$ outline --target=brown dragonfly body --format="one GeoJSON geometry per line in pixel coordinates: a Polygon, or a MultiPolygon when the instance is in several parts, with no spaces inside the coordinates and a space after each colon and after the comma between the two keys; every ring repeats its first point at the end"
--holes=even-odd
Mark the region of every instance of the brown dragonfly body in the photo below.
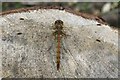
{"type": "Polygon", "coordinates": [[[56,58],[57,62],[56,60],[57,66],[57,70],[59,70],[60,66],[60,55],[61,51],[60,53],[61,47],[61,39],[64,34],[65,36],[65,33],[63,33],[63,21],[59,20],[56,20],[54,24],[54,28],[52,28],[56,31],[52,34],[54,35],[56,40],[57,40],[57,49],[56,54],[57,52],[56,58]]]}

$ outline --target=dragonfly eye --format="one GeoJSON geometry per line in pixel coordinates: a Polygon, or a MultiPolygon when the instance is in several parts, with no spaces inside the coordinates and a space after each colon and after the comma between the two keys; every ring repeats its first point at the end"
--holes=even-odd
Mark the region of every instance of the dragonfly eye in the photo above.
{"type": "Polygon", "coordinates": [[[63,25],[63,21],[59,20],[56,20],[55,23],[55,25],[63,25]]]}

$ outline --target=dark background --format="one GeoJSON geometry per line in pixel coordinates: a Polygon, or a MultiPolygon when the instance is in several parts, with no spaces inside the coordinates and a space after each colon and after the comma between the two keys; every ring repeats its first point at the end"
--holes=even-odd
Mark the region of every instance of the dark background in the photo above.
{"type": "Polygon", "coordinates": [[[120,28],[120,15],[119,17],[120,13],[120,3],[118,2],[44,2],[46,3],[42,2],[2,2],[4,3],[0,4],[1,7],[0,8],[3,11],[11,10],[19,8],[31,7],[36,6],[60,6],[70,8],[74,10],[87,13],[99,16],[101,17],[112,27],[120,28]]]}

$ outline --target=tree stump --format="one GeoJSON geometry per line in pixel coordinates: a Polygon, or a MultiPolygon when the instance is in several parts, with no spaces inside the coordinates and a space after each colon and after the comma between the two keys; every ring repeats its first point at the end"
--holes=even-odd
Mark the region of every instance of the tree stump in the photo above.
{"type": "Polygon", "coordinates": [[[1,61],[0,59],[2,65],[0,67],[1,68],[0,73],[2,78],[118,78],[118,31],[117,29],[113,29],[108,25],[104,24],[104,22],[98,17],[91,15],[83,13],[78,12],[74,12],[70,10],[61,8],[62,7],[52,8],[53,7],[47,8],[43,8],[35,7],[33,8],[29,8],[13,10],[1,13],[0,22],[0,37],[1,35],[0,44],[1,49],[0,56],[1,61]],[[63,21],[63,31],[66,35],[67,36],[62,36],[60,43],[61,43],[60,52],[60,68],[61,69],[57,70],[56,63],[56,58],[57,42],[54,36],[53,37],[53,33],[55,30],[53,28],[56,20],[60,20],[63,21]]]}

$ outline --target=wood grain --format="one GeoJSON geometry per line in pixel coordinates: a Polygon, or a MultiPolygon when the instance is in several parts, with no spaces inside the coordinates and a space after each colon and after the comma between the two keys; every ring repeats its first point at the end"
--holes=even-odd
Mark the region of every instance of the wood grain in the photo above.
{"type": "Polygon", "coordinates": [[[50,9],[39,9],[37,10],[33,10],[27,11],[25,12],[8,14],[0,17],[0,32],[3,34],[0,34],[1,37],[0,42],[1,40],[0,45],[2,50],[1,54],[2,58],[2,77],[7,78],[5,77],[12,78],[65,78],[108,78],[106,77],[113,78],[118,78],[118,31],[111,28],[107,25],[100,23],[96,20],[92,19],[87,19],[77,15],[68,12],[64,10],[50,9]],[[68,36],[64,38],[60,39],[62,40],[61,47],[61,66],[59,71],[57,71],[56,66],[56,43],[52,35],[53,31],[51,27],[55,21],[59,19],[62,20],[64,23],[65,28],[64,29],[65,32],[68,36]],[[97,24],[101,24],[102,25],[97,25],[97,24]]]}

